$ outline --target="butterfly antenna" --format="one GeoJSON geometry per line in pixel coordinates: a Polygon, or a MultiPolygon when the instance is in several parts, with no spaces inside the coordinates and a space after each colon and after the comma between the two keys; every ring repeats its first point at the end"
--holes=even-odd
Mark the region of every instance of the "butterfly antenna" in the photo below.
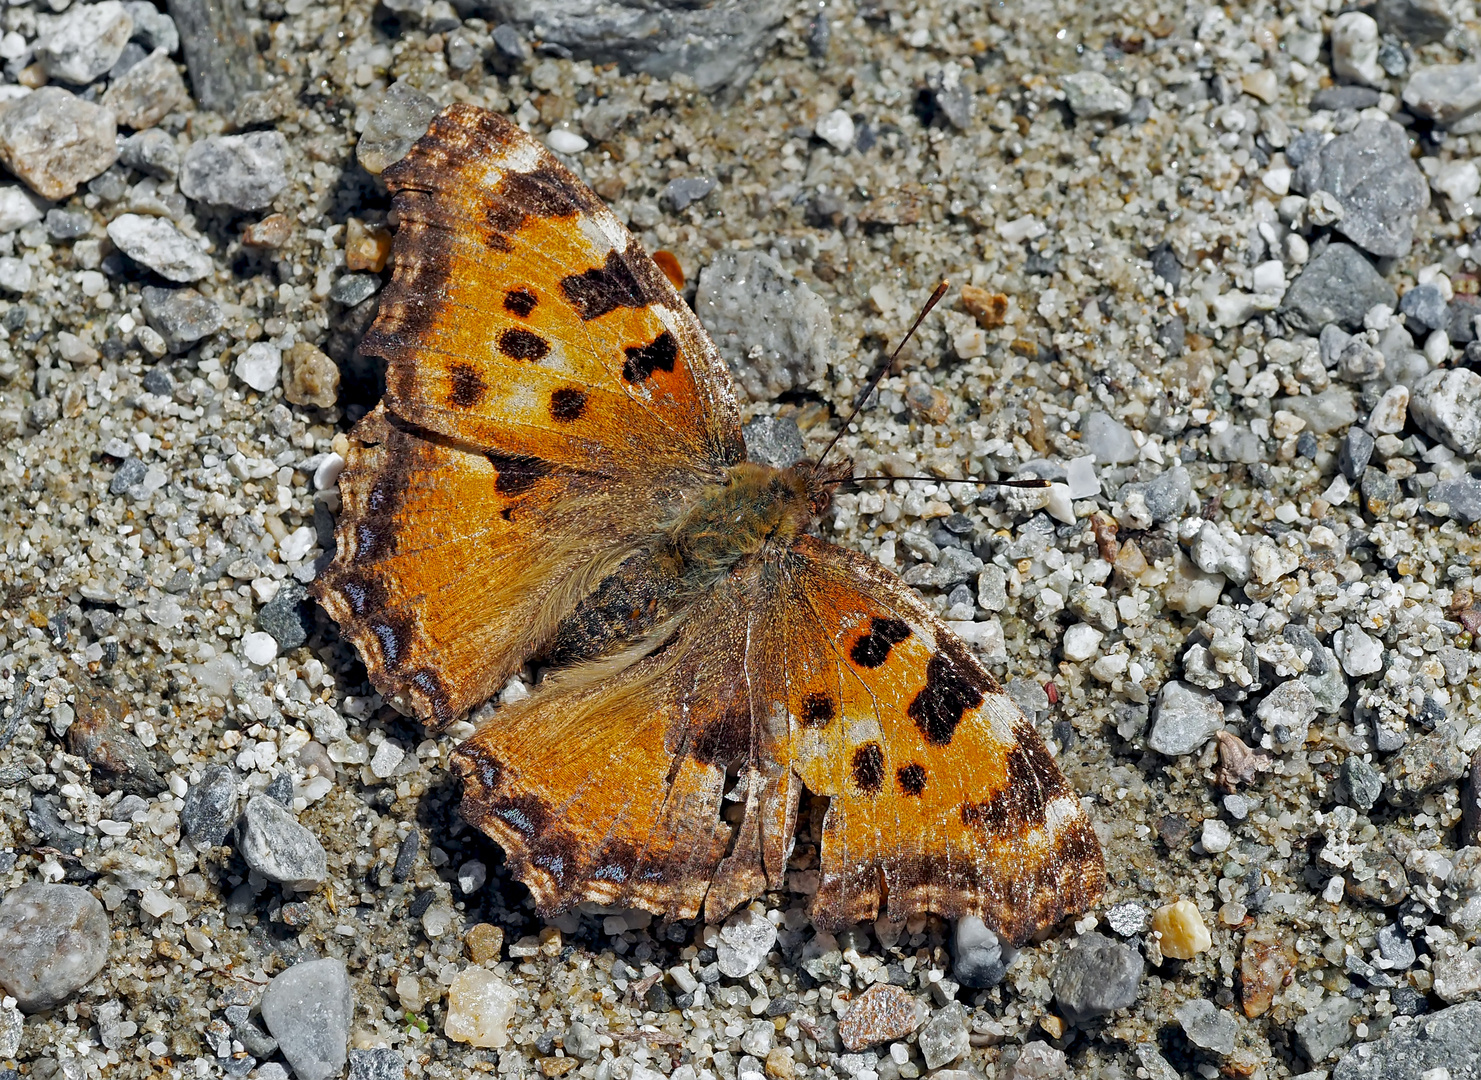
{"type": "Polygon", "coordinates": [[[878,384],[888,372],[901,351],[913,336],[923,321],[949,290],[950,284],[948,280],[942,279],[895,350],[873,370],[865,386],[856,399],[851,411],[816,463],[819,467],[838,442],[842,435],[857,416],[878,384]]]}

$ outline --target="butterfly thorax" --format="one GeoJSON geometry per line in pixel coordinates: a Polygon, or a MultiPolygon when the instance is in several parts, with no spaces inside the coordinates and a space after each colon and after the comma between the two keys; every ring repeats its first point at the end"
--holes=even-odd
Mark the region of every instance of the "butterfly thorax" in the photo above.
{"type": "Polygon", "coordinates": [[[659,644],[665,627],[740,563],[769,549],[781,552],[806,530],[827,504],[827,489],[844,465],[821,472],[809,461],[784,470],[747,462],[729,468],[723,481],[700,485],[672,521],[593,590],[560,623],[546,657],[552,664],[561,665],[598,659],[648,639],[659,644]]]}

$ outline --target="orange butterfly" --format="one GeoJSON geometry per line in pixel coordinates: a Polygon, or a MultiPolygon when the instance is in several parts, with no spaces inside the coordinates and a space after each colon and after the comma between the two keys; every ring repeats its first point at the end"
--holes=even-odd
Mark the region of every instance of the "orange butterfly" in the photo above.
{"type": "Polygon", "coordinates": [[[497,841],[547,917],[583,900],[713,920],[785,880],[803,787],[826,800],[814,921],[828,927],[928,910],[950,917],[976,913],[1014,943],[1096,902],[1105,883],[1101,852],[1090,822],[1033,728],[998,684],[906,585],[871,560],[808,534],[848,467],[803,462],[783,471],[748,462],[727,368],[694,315],[611,211],[544,148],[501,116],[462,104],[445,109],[405,159],[385,171],[398,219],[394,276],[361,350],[387,361],[385,398],[352,432],[336,557],[314,591],[359,650],[379,691],[439,727],[483,704],[533,657],[550,670],[529,698],[500,708],[453,756],[465,783],[462,814],[497,841]]]}

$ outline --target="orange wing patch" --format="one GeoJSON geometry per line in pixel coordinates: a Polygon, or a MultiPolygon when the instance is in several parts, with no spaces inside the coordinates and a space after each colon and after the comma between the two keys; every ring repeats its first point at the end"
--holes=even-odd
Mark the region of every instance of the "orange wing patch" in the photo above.
{"type": "Polygon", "coordinates": [[[738,419],[723,362],[691,311],[610,210],[543,147],[499,115],[456,104],[445,110],[407,156],[384,172],[400,222],[395,241],[395,277],[385,292],[380,315],[361,348],[388,361],[386,408],[413,424],[480,447],[536,456],[561,467],[609,476],[668,466],[715,469],[743,458],[738,419]]]}

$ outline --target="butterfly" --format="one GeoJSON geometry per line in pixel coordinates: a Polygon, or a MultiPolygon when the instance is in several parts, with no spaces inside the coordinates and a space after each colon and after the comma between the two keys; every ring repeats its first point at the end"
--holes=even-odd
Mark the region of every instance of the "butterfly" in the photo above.
{"type": "Polygon", "coordinates": [[[818,539],[812,527],[852,465],[804,461],[783,470],[749,462],[728,369],[694,314],[610,209],[539,143],[498,114],[460,103],[442,111],[404,159],[384,171],[395,213],[394,274],[360,350],[386,362],[384,399],[351,431],[335,556],[313,591],[362,656],[373,684],[390,701],[440,729],[489,701],[532,660],[547,672],[527,698],[499,706],[451,758],[464,783],[462,815],[497,842],[547,918],[585,900],[713,922],[764,891],[785,888],[804,789],[825,802],[812,919],[826,928],[929,911],[951,918],[975,913],[1015,944],[1096,902],[1105,884],[1101,850],[1090,821],[1039,736],[994,678],[906,585],[870,558],[818,539]]]}

